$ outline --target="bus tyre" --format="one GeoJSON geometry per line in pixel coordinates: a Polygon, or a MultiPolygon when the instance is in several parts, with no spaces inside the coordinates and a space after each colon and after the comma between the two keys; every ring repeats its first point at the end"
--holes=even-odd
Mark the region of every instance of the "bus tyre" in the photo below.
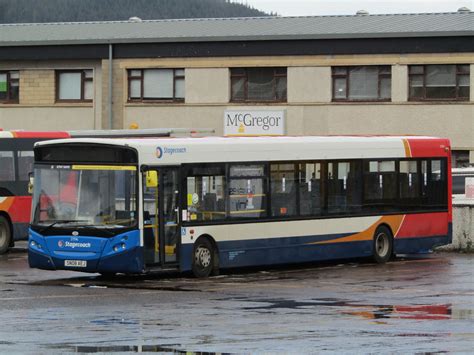
{"type": "Polygon", "coordinates": [[[200,278],[208,277],[212,273],[215,268],[216,260],[216,253],[212,244],[207,238],[201,238],[195,243],[193,255],[192,270],[195,277],[200,278]]]}
{"type": "Polygon", "coordinates": [[[12,237],[11,228],[9,222],[4,216],[0,216],[0,255],[6,253],[11,243],[12,237]]]}
{"type": "Polygon", "coordinates": [[[376,263],[383,263],[387,262],[391,258],[393,250],[393,238],[390,229],[385,226],[379,226],[376,231],[374,235],[373,244],[373,258],[376,263]]]}

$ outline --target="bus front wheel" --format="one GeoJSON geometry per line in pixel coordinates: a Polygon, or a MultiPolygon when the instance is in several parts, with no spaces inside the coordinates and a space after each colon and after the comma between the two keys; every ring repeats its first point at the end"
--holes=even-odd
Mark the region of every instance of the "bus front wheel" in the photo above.
{"type": "Polygon", "coordinates": [[[208,277],[212,273],[215,268],[216,262],[216,253],[212,244],[210,240],[204,237],[199,239],[194,246],[192,269],[194,276],[200,278],[208,277]]]}
{"type": "Polygon", "coordinates": [[[0,254],[2,254],[6,253],[11,243],[12,236],[11,232],[11,228],[9,222],[4,216],[0,216],[0,254]]]}
{"type": "Polygon", "coordinates": [[[393,251],[393,238],[390,229],[385,226],[381,226],[377,228],[377,229],[374,235],[373,242],[373,258],[376,263],[383,263],[387,262],[391,258],[393,251]]]}

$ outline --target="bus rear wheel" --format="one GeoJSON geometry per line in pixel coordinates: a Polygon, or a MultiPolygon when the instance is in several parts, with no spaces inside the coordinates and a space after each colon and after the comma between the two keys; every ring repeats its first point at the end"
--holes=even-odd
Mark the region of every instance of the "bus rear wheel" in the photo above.
{"type": "Polygon", "coordinates": [[[4,216],[0,216],[0,255],[6,253],[11,243],[12,236],[11,229],[9,222],[4,216]]]}
{"type": "Polygon", "coordinates": [[[377,229],[374,235],[373,242],[373,258],[376,263],[385,263],[390,260],[393,252],[393,238],[390,229],[385,226],[381,226],[377,228],[377,229]]]}
{"type": "Polygon", "coordinates": [[[195,243],[193,255],[192,271],[195,277],[200,278],[208,277],[214,271],[216,263],[216,253],[212,244],[209,239],[205,238],[201,238],[195,243]]]}

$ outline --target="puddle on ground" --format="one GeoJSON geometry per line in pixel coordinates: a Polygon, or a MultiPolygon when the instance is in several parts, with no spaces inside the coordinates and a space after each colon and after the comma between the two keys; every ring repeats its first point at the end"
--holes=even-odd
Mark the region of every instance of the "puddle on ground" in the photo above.
{"type": "Polygon", "coordinates": [[[62,350],[67,352],[84,353],[97,353],[120,352],[136,352],[134,353],[150,352],[193,355],[214,355],[218,354],[225,355],[230,355],[230,353],[199,352],[195,352],[183,350],[179,350],[173,347],[179,345],[175,344],[166,346],[158,345],[127,345],[105,346],[94,346],[90,345],[82,346],[77,346],[66,344],[57,344],[53,345],[48,345],[47,348],[53,350],[62,350]]]}
{"type": "Polygon", "coordinates": [[[127,325],[135,325],[140,323],[136,320],[127,319],[121,318],[104,318],[102,319],[97,319],[90,321],[90,323],[100,325],[112,325],[116,324],[127,325]]]}
{"type": "Polygon", "coordinates": [[[224,301],[248,301],[254,303],[264,303],[261,305],[251,306],[242,308],[243,310],[252,311],[271,311],[277,309],[283,309],[298,310],[319,307],[327,307],[344,308],[339,313],[361,317],[368,319],[401,319],[424,320],[445,320],[449,319],[462,320],[470,320],[474,319],[474,310],[466,309],[453,309],[451,304],[440,304],[402,305],[380,305],[362,304],[343,300],[339,300],[331,298],[300,301],[281,299],[261,299],[255,300],[243,297],[236,297],[232,298],[222,298],[217,300],[224,301]]]}

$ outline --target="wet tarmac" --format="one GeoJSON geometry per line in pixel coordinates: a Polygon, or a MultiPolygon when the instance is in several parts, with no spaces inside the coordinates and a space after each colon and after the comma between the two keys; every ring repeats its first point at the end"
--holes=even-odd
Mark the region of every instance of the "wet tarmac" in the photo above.
{"type": "Polygon", "coordinates": [[[172,274],[106,279],[99,276],[70,272],[52,272],[28,269],[25,251],[20,248],[0,257],[0,294],[2,321],[0,332],[0,353],[96,353],[100,352],[219,353],[303,353],[326,352],[349,353],[411,353],[438,352],[473,353],[474,346],[474,255],[439,253],[423,256],[400,258],[381,266],[365,262],[329,263],[262,269],[232,270],[223,275],[203,280],[177,274],[172,274]]]}

